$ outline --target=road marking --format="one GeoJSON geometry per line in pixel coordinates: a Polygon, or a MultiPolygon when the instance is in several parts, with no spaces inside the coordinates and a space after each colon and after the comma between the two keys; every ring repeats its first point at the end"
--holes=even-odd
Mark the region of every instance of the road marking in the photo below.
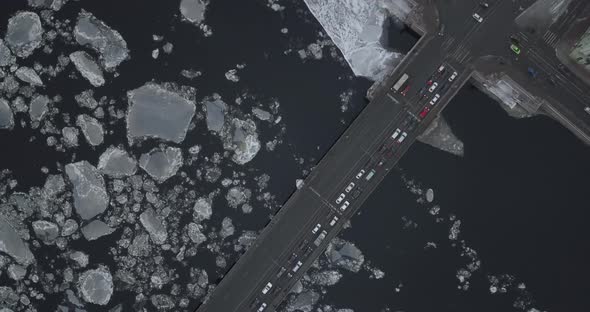
{"type": "Polygon", "coordinates": [[[399,104],[399,101],[392,96],[391,94],[387,93],[388,97],[394,101],[398,104],[399,104]]]}
{"type": "Polygon", "coordinates": [[[569,119],[555,109],[550,103],[546,102],[548,104],[544,106],[550,110],[561,119],[562,122],[564,122],[571,127],[576,132],[581,136],[587,140],[587,142],[590,142],[590,136],[589,136],[582,130],[576,126],[576,125],[569,121],[569,119]]]}

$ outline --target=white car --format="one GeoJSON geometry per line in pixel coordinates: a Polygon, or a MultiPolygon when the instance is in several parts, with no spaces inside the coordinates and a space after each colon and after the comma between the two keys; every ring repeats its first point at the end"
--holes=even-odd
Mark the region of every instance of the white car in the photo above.
{"type": "Polygon", "coordinates": [[[319,230],[321,228],[321,224],[318,223],[314,228],[312,231],[313,234],[316,234],[319,230]]]}
{"type": "Polygon", "coordinates": [[[263,287],[262,294],[267,294],[272,287],[273,286],[271,282],[268,282],[264,288],[263,287]]]}
{"type": "Polygon", "coordinates": [[[356,183],[352,182],[345,188],[345,192],[348,193],[354,188],[355,184],[356,183]]]}
{"type": "Polygon", "coordinates": [[[435,95],[430,102],[430,105],[435,105],[438,100],[440,97],[440,95],[439,94],[435,94],[435,95]]]}
{"type": "Polygon", "coordinates": [[[342,192],[338,198],[337,198],[335,202],[337,203],[335,204],[340,204],[345,197],[345,194],[343,193],[342,192]]]}
{"type": "Polygon", "coordinates": [[[475,13],[472,15],[475,20],[480,23],[484,20],[483,19],[479,14],[475,13]]]}
{"type": "Polygon", "coordinates": [[[451,76],[449,77],[448,81],[451,82],[456,78],[458,74],[457,72],[453,72],[451,76]]]}
{"type": "Polygon", "coordinates": [[[364,175],[365,171],[366,170],[362,169],[357,173],[356,178],[357,179],[359,179],[364,175]]]}
{"type": "Polygon", "coordinates": [[[394,133],[393,133],[391,137],[392,139],[396,139],[399,134],[401,133],[401,129],[397,128],[394,133]]]}
{"type": "Polygon", "coordinates": [[[585,107],[584,109],[586,113],[590,114],[590,107],[585,107]]]}
{"type": "Polygon", "coordinates": [[[267,305],[266,303],[262,303],[260,307],[258,308],[257,312],[261,312],[264,311],[267,306],[267,305]]]}
{"type": "Polygon", "coordinates": [[[329,224],[330,226],[334,226],[339,219],[337,216],[334,216],[332,220],[331,220],[329,224]]]}
{"type": "Polygon", "coordinates": [[[431,87],[427,90],[432,93],[436,88],[437,88],[438,84],[439,83],[435,82],[430,86],[431,87]]]}
{"type": "Polygon", "coordinates": [[[399,139],[397,141],[398,143],[402,143],[405,139],[407,137],[407,133],[405,132],[403,132],[399,139]]]}
{"type": "Polygon", "coordinates": [[[292,272],[297,272],[300,268],[302,266],[302,262],[300,261],[298,261],[294,267],[293,266],[292,272]]]}
{"type": "Polygon", "coordinates": [[[348,202],[350,201],[345,201],[341,207],[340,208],[341,211],[345,211],[348,207],[350,203],[348,202]]]}
{"type": "Polygon", "coordinates": [[[438,73],[442,73],[444,71],[445,67],[446,66],[442,65],[438,68],[438,73]]]}

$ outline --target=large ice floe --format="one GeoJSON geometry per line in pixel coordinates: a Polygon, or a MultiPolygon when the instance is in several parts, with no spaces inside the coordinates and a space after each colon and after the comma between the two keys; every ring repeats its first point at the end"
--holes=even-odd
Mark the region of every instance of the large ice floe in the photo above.
{"type": "Polygon", "coordinates": [[[399,61],[401,54],[387,49],[384,45],[387,41],[387,27],[390,16],[394,15],[401,19],[410,12],[411,8],[407,1],[361,0],[304,0],[310,10],[340,50],[349,64],[355,75],[366,77],[375,81],[380,81],[383,77],[387,70],[391,70],[399,61]]]}
{"type": "Polygon", "coordinates": [[[179,148],[171,147],[166,148],[156,148],[147,153],[141,155],[139,162],[139,166],[143,169],[154,179],[160,182],[163,182],[176,174],[176,173],[183,163],[182,151],[179,148]]]}
{"type": "Polygon", "coordinates": [[[0,215],[0,252],[5,253],[12,257],[16,262],[22,265],[29,265],[34,261],[34,257],[26,243],[23,241],[17,232],[8,221],[4,220],[0,215]]]}
{"type": "Polygon", "coordinates": [[[98,169],[104,174],[111,176],[115,178],[121,178],[125,176],[129,176],[135,174],[137,167],[137,163],[126,151],[119,148],[110,147],[100,156],[99,160],[98,169]]]}
{"type": "Polygon", "coordinates": [[[77,42],[82,45],[87,45],[100,54],[100,59],[102,64],[107,71],[113,70],[129,56],[126,42],[119,32],[111,28],[88,12],[82,11],[79,15],[74,31],[74,35],[77,42]]]}
{"type": "Polygon", "coordinates": [[[12,110],[9,104],[6,100],[0,98],[0,129],[9,129],[13,127],[14,123],[14,119],[12,110]]]}
{"type": "Polygon", "coordinates": [[[39,17],[35,12],[20,12],[9,19],[5,39],[7,44],[15,55],[22,58],[25,58],[32,54],[34,50],[40,46],[44,30],[39,17]]]}
{"type": "Polygon", "coordinates": [[[128,92],[128,101],[130,106],[127,118],[127,131],[128,139],[131,144],[134,140],[148,137],[157,138],[174,142],[179,143],[183,141],[196,109],[195,104],[191,101],[183,97],[179,94],[168,90],[159,85],[152,83],[148,83],[143,86],[128,92]]]}
{"type": "Polygon", "coordinates": [[[80,161],[82,162],[72,163],[65,166],[65,170],[68,177],[73,186],[74,205],[77,212],[83,219],[91,219],[105,211],[108,205],[109,199],[106,191],[104,179],[96,168],[86,161],[80,161]]]}

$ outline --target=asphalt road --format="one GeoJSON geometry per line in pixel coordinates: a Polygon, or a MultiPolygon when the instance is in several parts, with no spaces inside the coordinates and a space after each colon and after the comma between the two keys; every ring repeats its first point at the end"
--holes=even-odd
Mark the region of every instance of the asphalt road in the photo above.
{"type": "MultiPolygon", "coordinates": [[[[488,1],[490,8],[483,8],[475,0],[463,0],[442,4],[438,2],[440,22],[445,25],[444,35],[426,34],[396,69],[387,88],[378,91],[373,99],[321,160],[305,181],[303,187],[296,191],[262,232],[256,241],[230,270],[205,303],[199,307],[198,312],[274,311],[291,288],[338,233],[347,219],[353,216],[367,198],[404,154],[418,136],[447,104],[464,83],[470,78],[475,60],[485,55],[512,56],[507,44],[509,38],[516,30],[512,21],[521,12],[520,6],[533,1],[488,1]],[[409,74],[409,82],[396,93],[390,89],[403,73],[409,74]],[[471,15],[477,11],[484,19],[478,23],[471,15]],[[429,104],[436,93],[441,96],[434,105],[429,104]],[[439,84],[432,93],[427,90],[435,83],[439,84]],[[457,73],[455,80],[449,81],[453,71],[457,73]],[[398,142],[404,132],[407,136],[403,142],[398,142]],[[437,71],[441,63],[445,68],[443,72],[437,71]]],[[[548,92],[557,99],[565,99],[561,106],[551,106],[562,113],[575,116],[583,100],[576,97],[590,94],[585,91],[579,92],[577,83],[567,85],[567,79],[559,75],[555,56],[536,43],[531,45],[527,58],[532,62],[537,61],[544,70],[553,70],[560,87],[548,92]]]]}

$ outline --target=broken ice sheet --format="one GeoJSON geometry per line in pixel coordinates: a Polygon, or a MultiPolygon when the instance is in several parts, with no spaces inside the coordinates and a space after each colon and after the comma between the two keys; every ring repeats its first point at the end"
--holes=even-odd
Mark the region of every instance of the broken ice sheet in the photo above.
{"type": "Polygon", "coordinates": [[[74,31],[74,35],[77,42],[82,45],[88,45],[100,54],[100,60],[106,71],[111,71],[115,68],[129,56],[126,42],[119,33],[108,26],[103,22],[88,12],[82,11],[79,15],[74,31]]]}
{"type": "Polygon", "coordinates": [[[148,83],[137,89],[128,92],[128,101],[130,106],[127,118],[127,131],[128,139],[131,143],[136,139],[148,137],[152,137],[179,143],[184,140],[190,122],[196,110],[195,104],[176,93],[166,90],[162,86],[152,83],[148,83]]]}
{"type": "Polygon", "coordinates": [[[42,120],[42,119],[48,111],[49,98],[47,96],[41,95],[37,95],[31,102],[29,110],[29,115],[32,121],[34,122],[38,122],[42,120]]]}
{"type": "Polygon", "coordinates": [[[88,220],[105,211],[109,201],[105,186],[104,180],[96,168],[86,161],[80,161],[82,162],[72,163],[65,166],[65,170],[68,177],[73,186],[74,206],[78,214],[84,219],[88,220]]]}
{"type": "Polygon", "coordinates": [[[166,149],[156,148],[147,153],[141,155],[139,162],[140,167],[146,171],[152,178],[160,182],[162,182],[175,175],[179,168],[182,166],[183,162],[182,152],[179,148],[171,147],[167,147],[166,149]]]}
{"type": "Polygon", "coordinates": [[[70,59],[74,64],[77,69],[83,77],[89,81],[94,87],[98,87],[103,86],[105,82],[103,74],[101,69],[98,65],[89,54],[83,51],[77,51],[70,54],[70,59]]]}
{"type": "Polygon", "coordinates": [[[0,99],[0,129],[10,129],[13,127],[14,123],[13,114],[12,110],[7,101],[1,98],[0,99]]]}
{"type": "Polygon", "coordinates": [[[225,113],[227,110],[227,105],[220,99],[215,99],[213,100],[204,102],[206,113],[206,118],[207,126],[210,131],[219,132],[222,130],[225,122],[225,113]]]}
{"type": "Polygon", "coordinates": [[[36,13],[30,12],[20,12],[9,19],[5,37],[6,43],[15,54],[21,58],[25,58],[32,54],[35,49],[39,47],[42,37],[44,31],[39,17],[36,13]]]}

